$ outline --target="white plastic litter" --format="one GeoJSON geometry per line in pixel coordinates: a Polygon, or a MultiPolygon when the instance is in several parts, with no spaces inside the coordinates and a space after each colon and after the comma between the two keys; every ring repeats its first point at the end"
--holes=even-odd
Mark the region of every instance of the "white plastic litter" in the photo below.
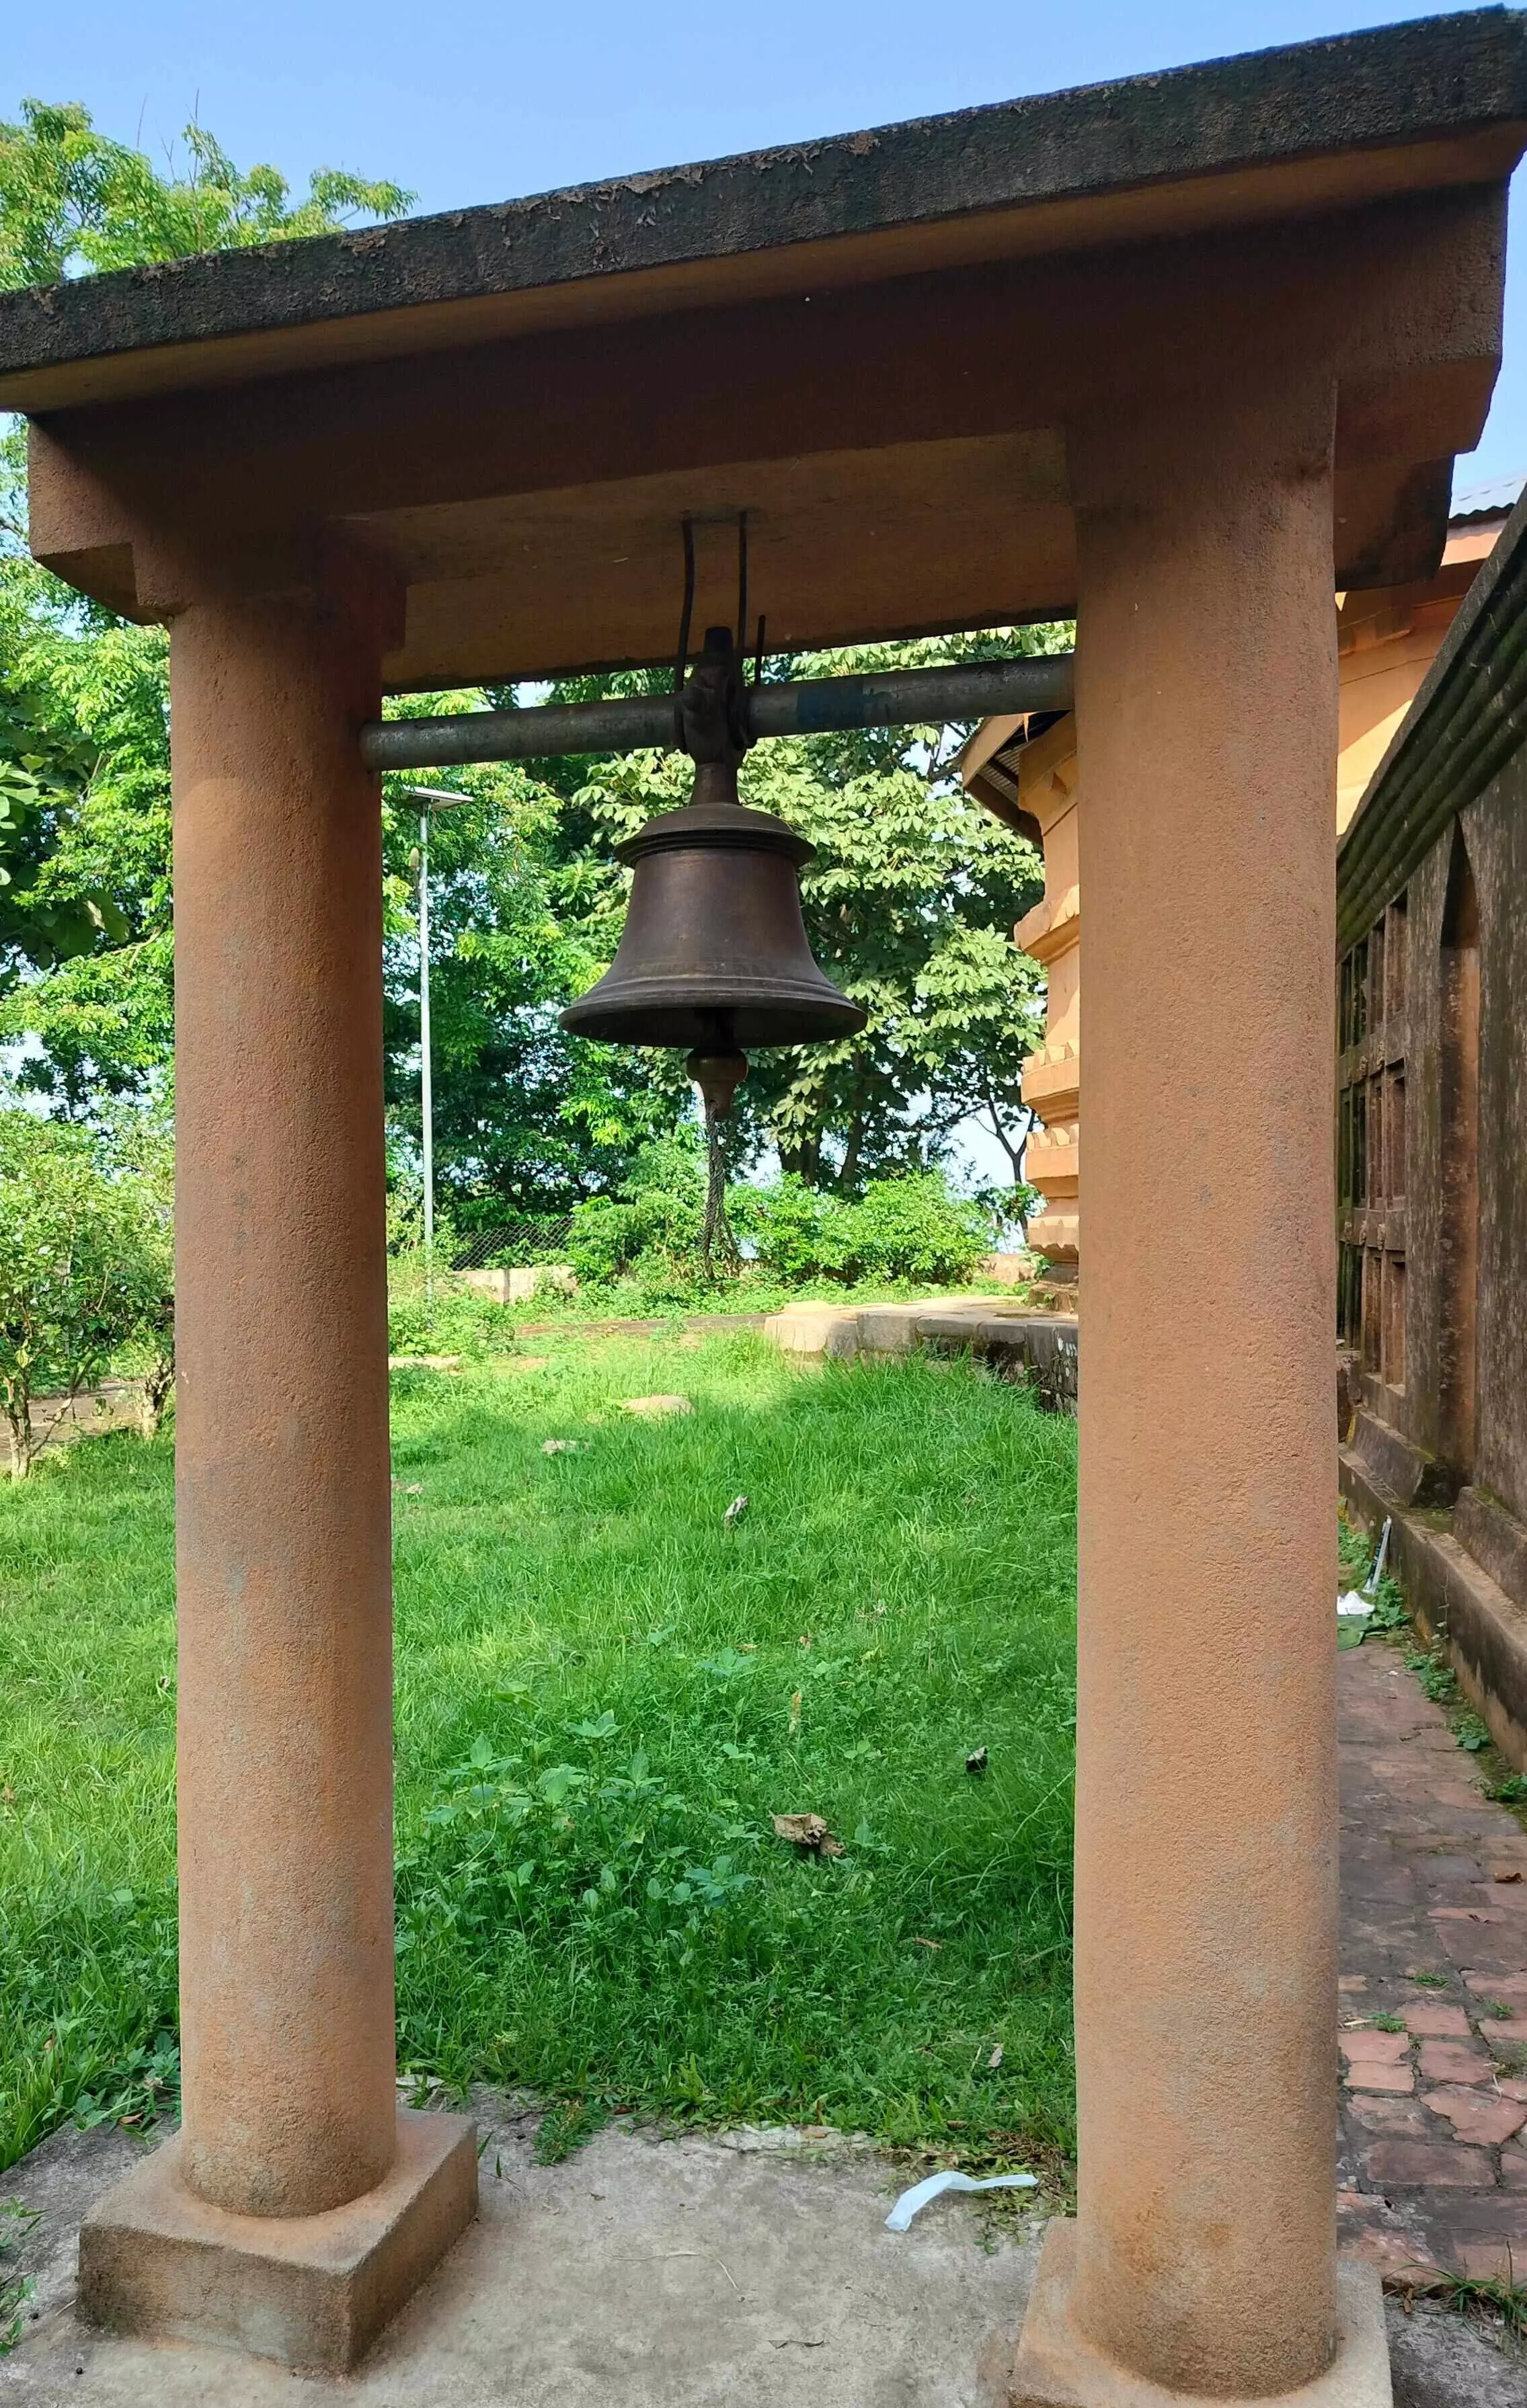
{"type": "Polygon", "coordinates": [[[1030,2173],[1006,2174],[985,2178],[973,2178],[957,2171],[946,2171],[928,2177],[900,2195],[886,2220],[886,2229],[904,2233],[916,2214],[932,2200],[948,2191],[981,2192],[1001,2187],[1037,2188],[1037,2178],[1030,2173]]]}
{"type": "Polygon", "coordinates": [[[1372,1611],[1376,1593],[1384,1572],[1391,1527],[1390,1518],[1385,1518],[1376,1553],[1368,1576],[1361,1588],[1349,1591],[1337,1598],[1337,1616],[1365,1616],[1372,1611]]]}

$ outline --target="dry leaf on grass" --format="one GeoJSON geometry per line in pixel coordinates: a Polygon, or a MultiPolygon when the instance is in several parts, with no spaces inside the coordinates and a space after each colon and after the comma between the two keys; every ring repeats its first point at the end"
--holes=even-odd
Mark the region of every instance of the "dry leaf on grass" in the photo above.
{"type": "Polygon", "coordinates": [[[774,1814],[771,1819],[776,1836],[806,1852],[827,1856],[841,1856],[845,1853],[843,1844],[832,1835],[824,1818],[813,1813],[788,1814],[774,1814]]]}

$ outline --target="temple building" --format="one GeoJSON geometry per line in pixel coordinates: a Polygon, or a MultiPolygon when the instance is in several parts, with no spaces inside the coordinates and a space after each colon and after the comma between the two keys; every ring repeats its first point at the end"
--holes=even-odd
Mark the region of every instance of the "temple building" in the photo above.
{"type": "Polygon", "coordinates": [[[1345,1396],[1342,1489],[1363,1519],[1393,1518],[1393,1555],[1413,1612],[1448,1643],[1460,1676],[1505,1753],[1527,1767],[1527,502],[1517,509],[1452,624],[1414,703],[1360,798],[1338,851],[1338,1289],[1345,1396]]]}
{"type": "MultiPolygon", "coordinates": [[[[1028,1224],[1029,1243],[1048,1261],[1055,1281],[1074,1281],[1080,1259],[1080,896],[1078,865],[1078,768],[1074,714],[987,719],[958,756],[965,790],[1043,850],[1045,895],[1015,928],[1015,943],[1047,969],[1048,994],[1044,1043],[1025,1063],[1022,1093],[1039,1123],[1028,1141],[1025,1174],[1044,1197],[1044,1210],[1028,1224]]],[[[1456,497],[1442,559],[1434,573],[1401,584],[1337,594],[1340,710],[1336,813],[1338,838],[1351,821],[1365,788],[1405,718],[1483,561],[1490,557],[1524,480],[1511,477],[1456,497]]]]}

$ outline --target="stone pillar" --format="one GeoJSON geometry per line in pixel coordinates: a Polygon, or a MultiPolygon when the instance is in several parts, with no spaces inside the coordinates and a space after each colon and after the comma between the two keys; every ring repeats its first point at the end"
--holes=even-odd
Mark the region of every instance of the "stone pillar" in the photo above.
{"type": "Polygon", "coordinates": [[[391,1742],[391,1606],[382,1038],[381,832],[377,781],[360,767],[353,726],[381,710],[378,644],[313,594],[286,594],[193,607],[172,631],[177,1009],[179,1791],[185,2176],[198,2195],[223,2207],[261,2215],[313,2214],[355,2197],[382,2180],[395,2151],[391,1742]]]}
{"type": "Polygon", "coordinates": [[[1327,388],[1074,430],[1071,455],[1079,522],[1078,682],[1088,1143],[1088,1303],[1080,1403],[1080,1604],[1075,1986],[1080,2134],[1078,2223],[1052,2229],[1020,2348],[1013,2396],[1023,2402],[1145,2402],[1156,2387],[1219,2401],[1296,2393],[1323,2376],[1321,2401],[1389,2398],[1376,2278],[1355,2268],[1338,2298],[1334,2201],[1337,1843],[1331,1552],[1335,1501],[1332,1093],[1335,884],[1330,816],[1337,734],[1331,466],[1333,405],[1327,388]]]}
{"type": "Polygon", "coordinates": [[[379,711],[386,601],[353,572],[277,590],[197,597],[175,620],[171,650],[176,902],[179,1748],[182,2135],[145,2169],[160,2187],[147,2209],[128,2183],[87,2229],[81,2267],[86,2313],[126,2328],[230,2338],[295,2363],[347,2364],[401,2294],[370,2262],[379,2244],[400,2263],[420,2257],[420,2198],[435,2241],[454,2239],[476,2192],[468,2128],[458,2119],[398,2119],[394,2057],[390,1520],[383,1168],[380,796],[355,749],[355,728],[379,711]],[[250,2228],[219,2300],[217,2273],[184,2281],[144,2243],[169,2217],[198,2241],[250,2228]],[[292,2303],[293,2249],[282,2225],[339,2214],[352,2224],[319,2251],[307,2302],[292,2303]],[[275,2253],[279,2313],[250,2274],[275,2253]]]}

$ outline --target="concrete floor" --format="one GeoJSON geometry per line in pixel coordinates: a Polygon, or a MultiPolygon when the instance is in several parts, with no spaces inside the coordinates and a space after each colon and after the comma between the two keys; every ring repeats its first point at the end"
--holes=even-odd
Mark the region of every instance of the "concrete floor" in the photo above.
{"type": "MultiPolygon", "coordinates": [[[[886,2233],[883,2220],[904,2176],[866,2147],[747,2133],[665,2142],[613,2127],[555,2168],[533,2164],[534,2114],[484,2099],[482,2218],[354,2376],[343,2383],[304,2379],[217,2351],[120,2342],[83,2330],[72,2317],[76,2239],[81,2213],[140,2155],[140,2144],[116,2130],[60,2131],[0,2178],[0,2193],[41,2212],[20,2255],[35,2284],[22,2339],[0,2362],[0,2408],[267,2408],[331,2402],[352,2408],[998,2408],[1037,2252],[1038,2219],[996,2220],[978,2199],[944,2198],[901,2236],[886,2233]]],[[[1396,2408],[1527,2408],[1527,2359],[1500,2350],[1454,2315],[1390,2302],[1396,2408]]]]}
{"type": "Polygon", "coordinates": [[[552,2169],[532,2162],[533,2114],[495,2125],[482,2157],[482,2218],[353,2377],[343,2383],[305,2379],[214,2351],[116,2341],[82,2331],[72,2316],[75,2243],[81,2212],[133,2159],[136,2144],[117,2132],[59,2133],[0,2180],[0,2191],[44,2211],[29,2243],[36,2287],[22,2341],[0,2364],[0,2408],[127,2408],[343,2401],[353,2408],[706,2408],[742,2401],[764,2408],[989,2408],[1001,2396],[987,2376],[1010,2359],[1037,2251],[1024,2226],[998,2226],[979,2200],[944,2198],[928,2208],[904,2237],[886,2233],[883,2221],[904,2177],[868,2150],[802,2142],[784,2146],[747,2134],[666,2142],[614,2127],[552,2169]]]}

